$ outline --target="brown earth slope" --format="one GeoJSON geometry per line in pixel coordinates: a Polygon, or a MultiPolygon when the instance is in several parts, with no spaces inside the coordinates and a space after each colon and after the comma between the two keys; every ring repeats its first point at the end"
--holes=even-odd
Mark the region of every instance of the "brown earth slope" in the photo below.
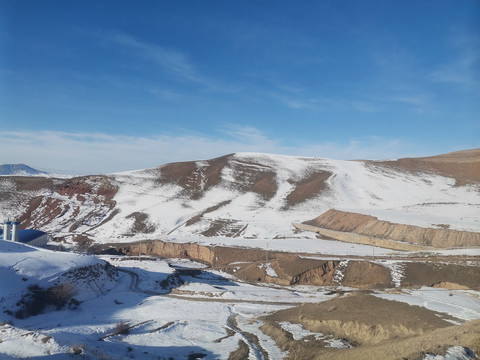
{"type": "Polygon", "coordinates": [[[464,150],[436,156],[417,158],[404,158],[393,161],[366,161],[367,164],[377,167],[390,167],[399,170],[404,170],[414,172],[427,172],[434,173],[453,178],[456,180],[456,185],[460,186],[471,183],[476,183],[480,182],[480,149],[464,150]]]}
{"type": "MultiPolygon", "coordinates": [[[[331,209],[314,219],[303,223],[305,224],[320,228],[338,231],[344,233],[352,233],[380,239],[385,239],[438,248],[480,246],[480,233],[443,229],[423,228],[418,226],[410,225],[398,224],[380,220],[372,216],[331,209]]],[[[340,238],[338,240],[355,242],[355,236],[340,238]]],[[[388,244],[384,247],[389,247],[388,244]]]]}
{"type": "Polygon", "coordinates": [[[446,347],[458,345],[473,349],[478,354],[480,350],[480,319],[457,327],[444,320],[450,317],[423,308],[395,301],[391,301],[364,294],[355,294],[347,297],[333,299],[322,303],[308,304],[280,311],[264,318],[263,331],[274,339],[283,351],[289,350],[288,359],[421,359],[428,353],[441,354],[445,352],[446,347]],[[313,336],[295,341],[292,335],[280,327],[281,322],[299,324],[309,331],[322,334],[327,338],[331,337],[348,342],[353,347],[349,349],[337,349],[328,346],[324,339],[317,339],[313,336]]]}

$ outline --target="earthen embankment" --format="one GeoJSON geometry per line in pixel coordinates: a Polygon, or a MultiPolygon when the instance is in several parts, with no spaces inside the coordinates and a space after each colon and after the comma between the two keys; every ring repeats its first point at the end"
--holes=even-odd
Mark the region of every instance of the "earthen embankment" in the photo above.
{"type": "Polygon", "coordinates": [[[293,224],[298,228],[303,230],[312,231],[342,241],[372,245],[399,250],[403,250],[408,251],[431,247],[436,248],[446,248],[471,247],[480,246],[480,233],[454,230],[441,228],[425,228],[413,225],[399,224],[381,220],[373,216],[331,209],[314,219],[300,224],[293,224]]]}

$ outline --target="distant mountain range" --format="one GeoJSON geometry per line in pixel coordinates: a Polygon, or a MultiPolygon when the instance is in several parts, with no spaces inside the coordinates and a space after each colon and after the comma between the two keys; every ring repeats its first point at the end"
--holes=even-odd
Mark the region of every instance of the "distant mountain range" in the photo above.
{"type": "Polygon", "coordinates": [[[46,176],[49,174],[48,173],[34,169],[24,164],[3,164],[1,165],[0,166],[0,175],[23,176],[46,176]]]}
{"type": "Polygon", "coordinates": [[[393,161],[349,161],[252,153],[229,154],[215,159],[167,164],[156,168],[108,175],[84,176],[61,179],[37,176],[28,178],[11,176],[0,179],[0,218],[18,219],[23,227],[35,228],[67,240],[94,242],[122,242],[150,239],[166,240],[219,237],[252,241],[256,239],[293,239],[305,236],[291,224],[310,220],[331,209],[368,215],[393,223],[476,232],[480,232],[480,148],[433,157],[400,159],[393,161]]]}

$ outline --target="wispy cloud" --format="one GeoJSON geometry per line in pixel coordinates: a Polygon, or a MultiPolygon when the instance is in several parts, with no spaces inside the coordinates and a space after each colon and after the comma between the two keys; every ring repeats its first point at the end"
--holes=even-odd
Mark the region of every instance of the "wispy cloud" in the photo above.
{"type": "Polygon", "coordinates": [[[419,114],[427,114],[434,115],[439,113],[433,100],[431,95],[424,93],[407,92],[405,93],[396,95],[392,95],[388,97],[383,97],[382,100],[386,103],[397,103],[405,105],[409,107],[411,111],[415,112],[419,114]]]}
{"type": "Polygon", "coordinates": [[[305,109],[319,111],[345,109],[371,113],[380,111],[384,108],[384,104],[368,100],[341,98],[314,96],[316,95],[310,96],[299,94],[294,95],[290,94],[271,93],[270,96],[291,109],[305,109]]]}
{"type": "Polygon", "coordinates": [[[376,137],[369,137],[361,139],[351,139],[342,143],[336,142],[312,143],[295,146],[283,142],[279,139],[272,139],[254,127],[231,125],[219,130],[223,137],[212,137],[200,135],[153,135],[148,137],[115,135],[100,133],[80,133],[49,131],[7,131],[0,134],[3,140],[0,144],[0,163],[25,163],[44,170],[59,171],[75,174],[84,174],[105,173],[155,167],[169,162],[207,159],[235,152],[256,152],[342,159],[354,159],[365,158],[372,159],[422,155],[422,153],[412,153],[413,148],[401,140],[376,137]]]}
{"type": "Polygon", "coordinates": [[[427,75],[427,79],[434,82],[467,87],[475,86],[477,91],[480,86],[480,36],[476,33],[461,27],[455,27],[451,32],[449,41],[450,45],[450,51],[458,55],[450,61],[442,63],[435,68],[427,75]]]}
{"type": "Polygon", "coordinates": [[[478,70],[480,66],[480,52],[475,54],[471,54],[463,58],[447,64],[442,65],[428,75],[428,78],[434,82],[441,83],[445,83],[471,86],[469,85],[474,85],[478,86],[480,83],[480,74],[478,70]]]}
{"type": "Polygon", "coordinates": [[[102,40],[125,47],[135,55],[141,57],[145,60],[160,66],[164,71],[176,78],[185,81],[197,83],[214,90],[224,90],[233,91],[221,85],[213,79],[209,78],[201,73],[195,65],[190,59],[187,53],[179,50],[170,48],[140,40],[133,36],[127,33],[118,31],[100,32],[102,40]]]}

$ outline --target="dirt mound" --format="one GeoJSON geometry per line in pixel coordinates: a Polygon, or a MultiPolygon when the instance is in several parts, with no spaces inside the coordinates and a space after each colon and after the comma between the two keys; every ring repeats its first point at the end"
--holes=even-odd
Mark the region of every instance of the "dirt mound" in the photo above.
{"type": "Polygon", "coordinates": [[[374,263],[363,261],[350,261],[343,272],[343,278],[341,282],[342,285],[360,288],[386,288],[392,286],[392,278],[389,270],[383,266],[374,263]]]}
{"type": "Polygon", "coordinates": [[[460,151],[437,156],[418,158],[405,158],[393,161],[374,162],[366,161],[370,166],[381,167],[389,167],[400,171],[419,172],[427,172],[434,173],[453,178],[456,180],[456,185],[460,186],[471,183],[476,183],[480,182],[480,149],[471,149],[473,150],[460,151]]]}
{"type": "MultiPolygon", "coordinates": [[[[361,214],[331,209],[314,219],[303,223],[314,227],[347,233],[352,233],[351,237],[338,237],[338,240],[352,242],[356,242],[354,234],[380,239],[392,240],[404,243],[416,244],[438,248],[465,247],[480,245],[480,233],[442,229],[424,228],[417,226],[392,223],[391,222],[379,220],[375,217],[361,214]]],[[[385,241],[383,247],[390,247],[389,243],[385,241]]]]}
{"type": "Polygon", "coordinates": [[[405,263],[404,277],[402,280],[402,286],[409,287],[434,286],[440,284],[456,284],[471,289],[480,289],[480,268],[477,262],[477,266],[471,266],[456,264],[448,264],[440,261],[438,262],[409,262],[405,263]]]}
{"type": "Polygon", "coordinates": [[[420,335],[435,329],[450,326],[450,323],[440,318],[437,313],[418,306],[412,306],[405,303],[387,300],[370,295],[360,294],[335,299],[321,303],[303,305],[299,307],[280,311],[268,317],[269,320],[278,321],[285,321],[302,324],[308,330],[325,334],[334,333],[336,337],[345,339],[350,343],[360,345],[373,345],[392,338],[401,338],[420,335]]]}
{"type": "Polygon", "coordinates": [[[289,276],[296,276],[307,271],[321,266],[324,262],[319,260],[304,258],[297,255],[285,255],[277,261],[271,264],[273,267],[282,273],[289,276]]]}
{"type": "Polygon", "coordinates": [[[439,317],[438,313],[420,307],[382,299],[367,294],[359,294],[315,304],[308,304],[280,311],[264,318],[263,331],[274,339],[279,347],[284,351],[289,351],[289,359],[344,359],[348,358],[363,359],[382,359],[423,358],[426,352],[439,353],[444,352],[445,346],[459,345],[471,348],[478,352],[480,345],[480,320],[459,326],[455,326],[439,317]],[[346,341],[354,347],[350,349],[337,349],[325,346],[325,342],[312,336],[299,340],[294,340],[292,335],[280,327],[281,321],[301,325],[307,330],[346,341]]]}

